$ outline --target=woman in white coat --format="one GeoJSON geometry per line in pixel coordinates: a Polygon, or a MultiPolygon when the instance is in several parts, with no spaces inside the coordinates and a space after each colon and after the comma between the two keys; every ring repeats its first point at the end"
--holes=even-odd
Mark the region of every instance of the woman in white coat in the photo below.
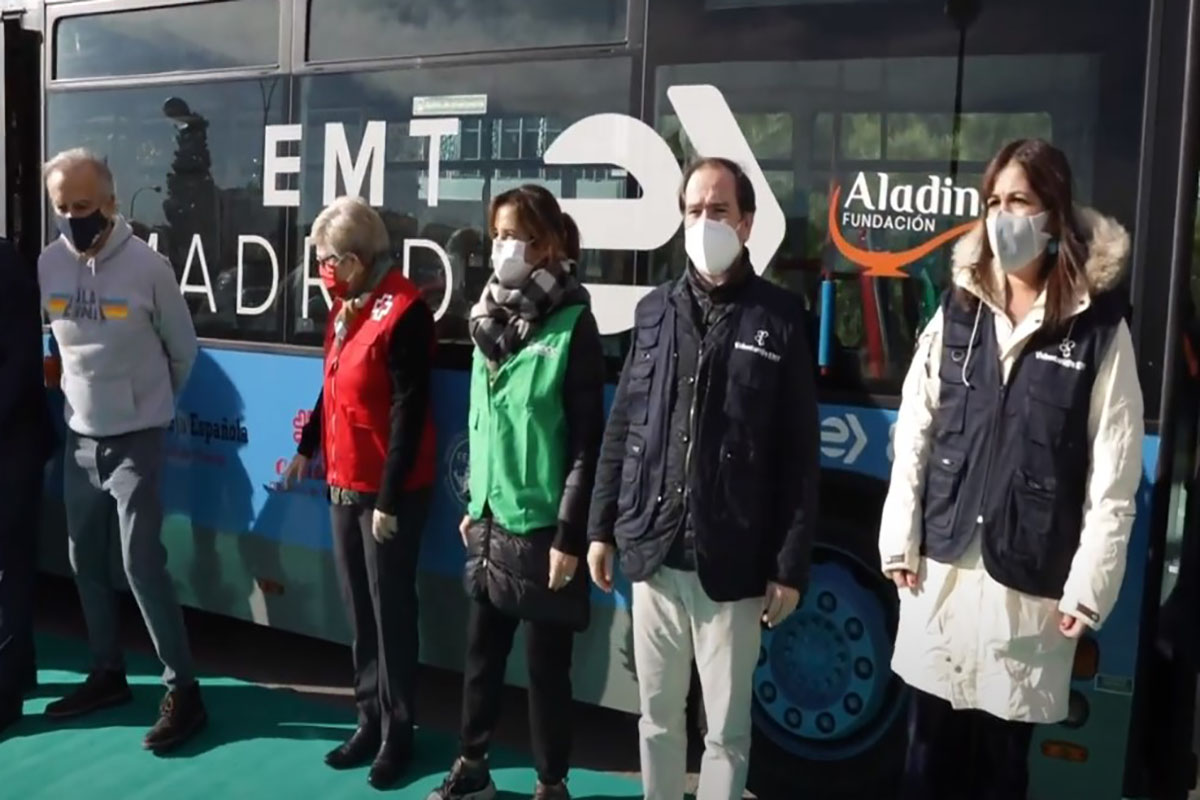
{"type": "Polygon", "coordinates": [[[894,440],[895,458],[880,536],[881,564],[900,589],[901,611],[892,669],[913,689],[902,799],[1026,798],[1028,752],[1034,725],[1065,719],[1076,641],[1086,629],[1100,628],[1116,601],[1123,574],[1141,470],[1143,407],[1123,298],[1117,289],[1128,257],[1129,237],[1118,222],[1073,204],[1070,168],[1062,152],[1041,140],[1020,140],[1005,146],[992,160],[983,179],[984,218],[954,248],[953,285],[923,334],[906,380],[894,440]]]}

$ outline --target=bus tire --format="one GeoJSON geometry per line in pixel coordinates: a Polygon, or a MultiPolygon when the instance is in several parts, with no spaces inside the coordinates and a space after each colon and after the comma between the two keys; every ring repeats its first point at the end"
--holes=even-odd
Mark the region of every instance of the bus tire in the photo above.
{"type": "Polygon", "coordinates": [[[811,583],[799,610],[775,631],[765,631],[752,704],[754,726],[748,786],[760,800],[788,799],[802,796],[832,800],[885,800],[895,795],[902,769],[906,742],[905,712],[908,692],[902,682],[890,672],[890,659],[896,631],[899,601],[895,590],[880,572],[877,540],[882,490],[875,481],[852,475],[852,486],[822,486],[822,506],[839,511],[860,509],[853,517],[823,518],[814,548],[811,583]],[[808,675],[784,667],[796,657],[803,658],[808,675]],[[788,645],[802,640],[807,643],[803,653],[788,645]],[[863,500],[876,494],[878,504],[863,500]]]}

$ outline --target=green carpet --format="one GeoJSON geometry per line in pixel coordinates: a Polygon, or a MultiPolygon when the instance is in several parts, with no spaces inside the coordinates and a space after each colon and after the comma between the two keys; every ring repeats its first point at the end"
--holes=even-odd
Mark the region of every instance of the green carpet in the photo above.
{"type": "MultiPolygon", "coordinates": [[[[176,752],[161,758],[141,749],[141,739],[154,717],[162,693],[156,661],[130,656],[130,680],[136,702],[76,720],[55,723],[40,715],[45,706],[82,680],[87,658],[82,643],[55,637],[39,637],[40,688],[25,704],[26,717],[0,739],[0,798],[45,798],[213,800],[217,798],[321,798],[375,797],[381,794],[366,785],[366,768],[337,773],[324,766],[322,756],[353,729],[346,710],[296,695],[217,676],[201,676],[210,723],[203,733],[176,752]]],[[[440,783],[455,754],[455,739],[443,732],[418,731],[415,759],[408,778],[386,796],[422,800],[440,783]]],[[[535,777],[529,757],[500,750],[492,753],[493,775],[503,799],[530,797],[535,777]]],[[[573,770],[569,789],[576,798],[623,798],[640,796],[640,785],[628,779],[586,770],[573,770]]]]}

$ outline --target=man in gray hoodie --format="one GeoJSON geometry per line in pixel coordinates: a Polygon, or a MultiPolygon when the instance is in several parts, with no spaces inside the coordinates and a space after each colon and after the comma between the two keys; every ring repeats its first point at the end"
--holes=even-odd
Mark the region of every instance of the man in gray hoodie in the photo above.
{"type": "Polygon", "coordinates": [[[41,300],[61,355],[67,436],[64,464],[64,492],[70,557],[87,625],[93,661],[86,683],[45,710],[50,717],[72,717],[131,701],[118,639],[115,600],[109,573],[110,518],[116,510],[122,559],[128,581],[165,670],[163,680],[168,688],[157,722],[144,739],[145,748],[160,752],[181,744],[199,730],[208,719],[196,681],[182,613],[166,565],[166,552],[161,540],[162,521],[161,478],[165,457],[164,436],[198,351],[195,329],[169,263],[133,234],[130,225],[117,214],[112,175],[104,161],[84,150],[71,150],[54,157],[45,168],[46,186],[61,237],[43,251],[38,267],[41,300]]]}

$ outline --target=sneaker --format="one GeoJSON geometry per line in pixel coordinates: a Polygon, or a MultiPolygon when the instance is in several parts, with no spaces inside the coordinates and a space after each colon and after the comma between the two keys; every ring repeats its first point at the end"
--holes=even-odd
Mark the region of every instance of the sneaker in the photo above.
{"type": "Polygon", "coordinates": [[[539,780],[536,784],[533,796],[534,800],[570,800],[571,797],[567,789],[565,780],[552,785],[544,784],[539,780]]]}
{"type": "Polygon", "coordinates": [[[62,719],[84,715],[99,710],[129,703],[133,698],[124,673],[112,671],[95,671],[90,673],[84,683],[73,692],[65,697],[48,705],[44,712],[46,716],[57,719],[62,719]]]}
{"type": "Polygon", "coordinates": [[[455,762],[449,774],[440,788],[430,794],[426,800],[493,800],[496,795],[496,788],[491,778],[486,761],[470,762],[460,756],[455,762]]]}
{"type": "Polygon", "coordinates": [[[156,753],[164,753],[181,745],[201,730],[207,722],[207,713],[202,700],[198,683],[185,688],[169,690],[164,697],[160,707],[160,716],[157,722],[143,740],[143,747],[156,753]]]}

